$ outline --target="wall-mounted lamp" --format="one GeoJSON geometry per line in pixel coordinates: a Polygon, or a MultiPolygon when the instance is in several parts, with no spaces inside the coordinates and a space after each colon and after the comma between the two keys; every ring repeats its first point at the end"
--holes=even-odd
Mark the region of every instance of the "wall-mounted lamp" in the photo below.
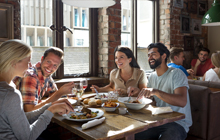
{"type": "Polygon", "coordinates": [[[214,1],[211,8],[207,11],[203,17],[202,22],[202,26],[220,26],[220,0],[214,0],[214,1]]]}
{"type": "Polygon", "coordinates": [[[74,6],[79,7],[92,8],[96,8],[107,7],[111,6],[115,4],[115,0],[63,0],[61,1],[65,4],[74,6]]]}

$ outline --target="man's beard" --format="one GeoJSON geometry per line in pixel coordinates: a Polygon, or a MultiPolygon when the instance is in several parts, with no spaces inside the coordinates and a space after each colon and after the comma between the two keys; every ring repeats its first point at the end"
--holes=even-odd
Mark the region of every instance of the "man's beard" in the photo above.
{"type": "Polygon", "coordinates": [[[207,60],[201,61],[199,57],[200,62],[202,63],[206,61],[207,60]]]}
{"type": "Polygon", "coordinates": [[[162,62],[162,58],[161,57],[157,59],[151,59],[155,61],[154,65],[151,65],[149,61],[148,62],[151,68],[151,69],[155,69],[159,66],[160,66],[162,62]]]}

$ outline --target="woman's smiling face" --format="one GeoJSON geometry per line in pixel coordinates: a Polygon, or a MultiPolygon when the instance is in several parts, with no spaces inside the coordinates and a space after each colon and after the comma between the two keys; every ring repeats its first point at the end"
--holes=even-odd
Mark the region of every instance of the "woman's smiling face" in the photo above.
{"type": "Polygon", "coordinates": [[[118,68],[121,69],[125,68],[130,67],[129,63],[131,62],[132,58],[128,58],[125,53],[118,51],[116,51],[115,56],[115,62],[118,68]]]}

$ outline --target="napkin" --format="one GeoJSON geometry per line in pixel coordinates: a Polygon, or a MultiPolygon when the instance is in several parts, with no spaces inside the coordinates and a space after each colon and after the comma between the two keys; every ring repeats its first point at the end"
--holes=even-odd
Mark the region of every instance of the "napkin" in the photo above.
{"type": "Polygon", "coordinates": [[[155,115],[160,114],[173,112],[174,111],[170,108],[172,107],[156,107],[152,109],[151,108],[152,114],[153,115],[155,115]]]}
{"type": "Polygon", "coordinates": [[[82,129],[86,129],[97,125],[102,123],[105,119],[105,117],[100,118],[102,119],[95,119],[91,121],[89,121],[86,123],[82,125],[82,129]]]}

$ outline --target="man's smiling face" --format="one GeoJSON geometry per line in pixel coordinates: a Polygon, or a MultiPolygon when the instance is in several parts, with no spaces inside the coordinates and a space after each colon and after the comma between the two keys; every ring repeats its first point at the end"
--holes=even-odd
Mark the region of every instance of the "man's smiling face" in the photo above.
{"type": "Polygon", "coordinates": [[[61,63],[61,58],[53,53],[48,53],[48,54],[44,59],[42,56],[41,63],[41,70],[44,77],[48,77],[53,74],[57,70],[61,63]]]}

